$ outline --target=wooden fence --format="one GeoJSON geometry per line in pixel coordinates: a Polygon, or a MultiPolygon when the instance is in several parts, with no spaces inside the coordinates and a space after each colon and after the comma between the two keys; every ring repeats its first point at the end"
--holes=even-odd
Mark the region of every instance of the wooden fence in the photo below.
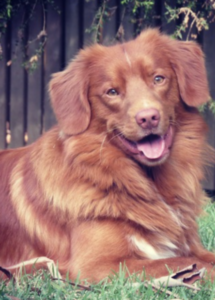
{"type": "MultiPolygon", "coordinates": [[[[0,62],[0,148],[13,148],[25,145],[33,142],[45,131],[49,129],[56,121],[50,105],[49,97],[47,89],[51,74],[63,69],[69,61],[77,52],[81,48],[92,43],[92,33],[87,33],[86,29],[90,27],[101,0],[93,0],[89,1],[83,0],[55,0],[55,6],[49,4],[44,8],[39,1],[35,2],[34,13],[31,17],[31,12],[28,7],[18,11],[7,25],[7,30],[1,41],[3,53],[3,58],[0,62]],[[32,64],[37,63],[37,68],[32,73],[22,66],[27,57],[32,64]],[[41,44],[46,38],[43,34],[47,32],[47,39],[45,46],[44,52],[40,53],[34,52],[40,49],[41,44]],[[20,41],[22,38],[26,43],[27,47],[24,51],[26,57],[23,57],[23,51],[20,49],[21,45],[20,41]],[[19,27],[23,24],[23,19],[30,20],[24,28],[19,27]]],[[[215,99],[215,23],[211,23],[209,31],[205,31],[199,36],[198,40],[201,44],[206,56],[206,63],[212,99],[215,99]]],[[[101,34],[101,42],[107,43],[113,40],[121,22],[122,10],[121,0],[109,0],[108,3],[114,13],[104,24],[101,34]]],[[[150,21],[152,26],[158,26],[165,32],[169,34],[173,33],[177,25],[175,22],[167,23],[162,16],[164,13],[163,1],[156,0],[155,9],[158,17],[150,21]]],[[[134,36],[135,26],[130,20],[129,16],[125,16],[122,22],[123,27],[125,31],[125,39],[129,39],[134,36]]],[[[211,145],[215,146],[215,125],[214,118],[210,112],[206,112],[205,115],[210,128],[209,139],[211,145]]],[[[214,168],[210,168],[207,182],[205,183],[205,187],[210,190],[215,190],[214,168]]],[[[174,6],[174,0],[171,5],[174,6]]]]}

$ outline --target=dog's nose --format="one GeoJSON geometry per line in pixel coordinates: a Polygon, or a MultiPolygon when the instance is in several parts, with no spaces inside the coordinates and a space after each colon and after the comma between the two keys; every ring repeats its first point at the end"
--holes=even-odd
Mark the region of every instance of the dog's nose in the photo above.
{"type": "Polygon", "coordinates": [[[150,129],[155,128],[158,126],[160,119],[160,114],[158,110],[154,108],[150,108],[148,109],[144,109],[140,111],[136,114],[136,120],[137,124],[141,126],[144,129],[150,129]]]}

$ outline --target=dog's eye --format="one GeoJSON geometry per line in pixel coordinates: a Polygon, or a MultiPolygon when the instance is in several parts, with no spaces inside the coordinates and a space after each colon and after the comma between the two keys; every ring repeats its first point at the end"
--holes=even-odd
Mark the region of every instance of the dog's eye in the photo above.
{"type": "Polygon", "coordinates": [[[107,91],[107,95],[111,96],[115,96],[119,95],[118,91],[115,89],[110,89],[107,91]]]}
{"type": "Polygon", "coordinates": [[[165,78],[164,76],[158,75],[154,77],[154,84],[162,84],[164,82],[165,78]]]}

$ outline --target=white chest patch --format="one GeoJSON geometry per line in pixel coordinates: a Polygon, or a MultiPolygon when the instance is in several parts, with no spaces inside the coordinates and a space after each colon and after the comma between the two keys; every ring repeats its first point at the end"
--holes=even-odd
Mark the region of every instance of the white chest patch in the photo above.
{"type": "Polygon", "coordinates": [[[133,245],[139,250],[148,258],[154,260],[168,258],[172,257],[176,257],[174,250],[178,249],[177,248],[175,245],[168,241],[164,245],[168,248],[165,250],[157,250],[145,240],[143,238],[139,239],[135,236],[132,236],[129,238],[133,245]]]}

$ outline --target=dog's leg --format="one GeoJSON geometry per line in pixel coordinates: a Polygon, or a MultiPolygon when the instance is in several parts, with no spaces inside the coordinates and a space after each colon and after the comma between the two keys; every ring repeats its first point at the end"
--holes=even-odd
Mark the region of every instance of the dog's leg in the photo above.
{"type": "Polygon", "coordinates": [[[76,279],[78,276],[82,279],[87,279],[91,281],[98,281],[106,277],[112,273],[120,271],[120,262],[123,266],[125,264],[128,270],[128,273],[140,272],[145,271],[147,276],[158,277],[168,275],[168,268],[174,272],[185,268],[196,263],[198,269],[205,267],[210,274],[213,270],[213,267],[210,261],[205,262],[196,256],[188,257],[176,257],[164,259],[150,260],[152,259],[138,259],[129,242],[129,238],[127,238],[131,232],[132,228],[128,224],[124,223],[107,221],[95,221],[83,222],[73,229],[71,244],[71,258],[67,267],[70,271],[70,276],[72,280],[76,279]]]}
{"type": "Polygon", "coordinates": [[[192,265],[196,264],[196,270],[201,270],[199,269],[205,268],[207,272],[207,276],[210,278],[215,278],[215,272],[212,264],[206,263],[194,257],[178,257],[166,259],[154,260],[125,259],[121,258],[117,258],[113,261],[100,259],[97,256],[93,262],[92,257],[87,260],[80,265],[71,264],[71,268],[70,277],[74,280],[78,277],[83,280],[86,279],[92,282],[98,282],[104,278],[112,275],[120,270],[120,264],[128,276],[133,273],[142,274],[148,278],[152,277],[157,278],[164,276],[168,276],[171,272],[175,273],[192,265]]]}

